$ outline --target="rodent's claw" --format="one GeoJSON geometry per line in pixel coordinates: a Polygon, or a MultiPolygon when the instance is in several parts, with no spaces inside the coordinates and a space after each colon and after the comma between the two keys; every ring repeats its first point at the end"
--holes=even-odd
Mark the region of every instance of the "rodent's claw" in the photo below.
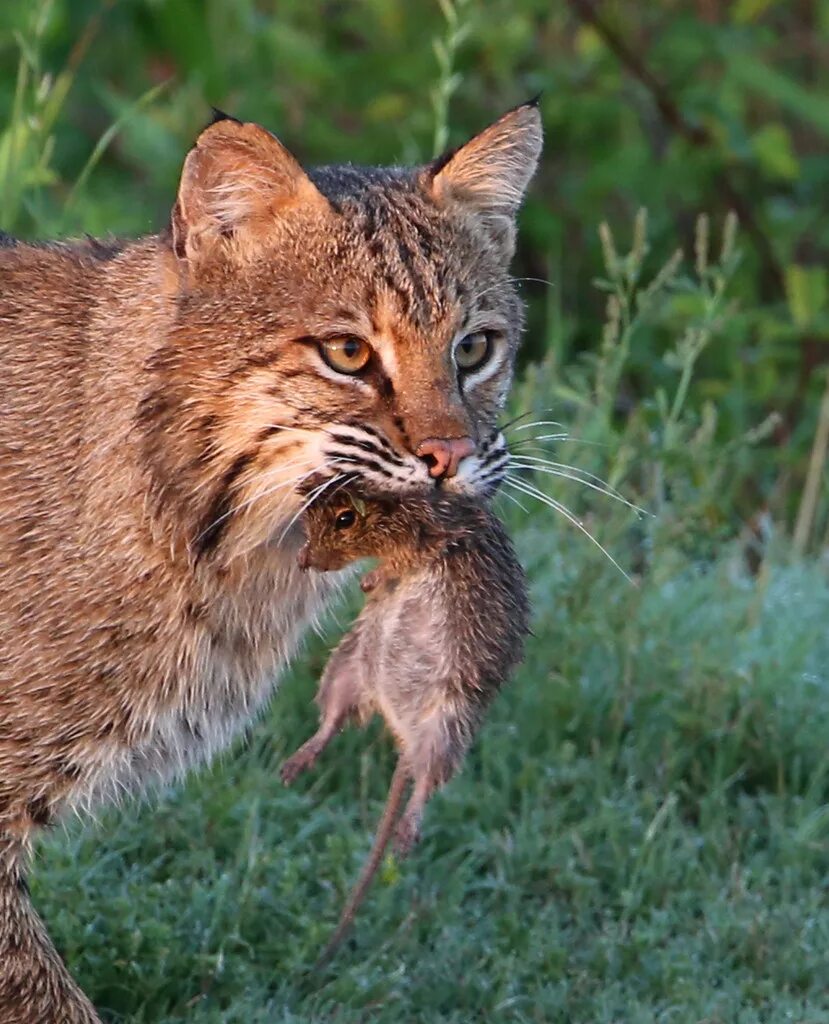
{"type": "Polygon", "coordinates": [[[280,777],[283,784],[288,785],[292,784],[302,769],[294,764],[293,764],[291,759],[283,764],[280,769],[280,777]]]}

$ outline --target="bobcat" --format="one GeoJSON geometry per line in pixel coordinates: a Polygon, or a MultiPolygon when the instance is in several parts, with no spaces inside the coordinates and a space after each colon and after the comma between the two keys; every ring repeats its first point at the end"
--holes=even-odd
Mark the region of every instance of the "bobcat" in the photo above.
{"type": "Polygon", "coordinates": [[[514,245],[514,217],[540,157],[540,113],[533,101],[514,109],[457,150],[418,168],[324,167],[307,172],[264,127],[221,116],[203,131],[186,159],[168,231],[133,242],[21,243],[0,235],[0,1001],[1,1024],[90,1024],[99,1018],[71,979],[30,904],[24,878],[33,835],[62,813],[178,776],[227,745],[264,705],[306,626],[332,593],[332,576],[300,572],[301,510],[316,498],[354,481],[386,494],[423,493],[436,487],[475,495],[496,487],[509,458],[496,418],[509,388],[523,312],[507,269],[514,245]]]}

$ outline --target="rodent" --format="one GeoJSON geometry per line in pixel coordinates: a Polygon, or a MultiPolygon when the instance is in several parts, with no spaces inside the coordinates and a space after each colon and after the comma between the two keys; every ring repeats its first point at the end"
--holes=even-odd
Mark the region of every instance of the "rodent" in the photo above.
{"type": "Polygon", "coordinates": [[[321,956],[323,962],[333,955],[350,928],[392,836],[399,854],[406,854],[418,837],[424,808],[432,793],[456,773],[489,704],[522,658],[530,617],[526,577],[503,525],[485,504],[460,495],[397,500],[352,498],[318,503],[305,512],[306,542],[299,555],[301,568],[331,571],[365,557],[379,558],[379,565],[361,580],[368,599],[357,621],[332,654],[321,679],[316,699],[322,712],[319,730],[282,766],[282,779],[288,783],[311,765],[350,717],[362,723],[379,712],[394,738],[400,755],[372,851],[341,915],[339,925],[321,956]],[[399,819],[398,815],[409,780],[413,791],[399,819]]]}

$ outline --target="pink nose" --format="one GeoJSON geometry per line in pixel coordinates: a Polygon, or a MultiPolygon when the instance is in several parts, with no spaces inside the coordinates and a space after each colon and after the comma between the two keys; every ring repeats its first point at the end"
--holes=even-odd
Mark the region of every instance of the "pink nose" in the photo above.
{"type": "Polygon", "coordinates": [[[443,439],[435,438],[427,438],[419,444],[416,450],[416,455],[428,463],[430,476],[437,478],[450,477],[455,476],[461,459],[470,455],[475,451],[475,442],[469,437],[443,439]]]}

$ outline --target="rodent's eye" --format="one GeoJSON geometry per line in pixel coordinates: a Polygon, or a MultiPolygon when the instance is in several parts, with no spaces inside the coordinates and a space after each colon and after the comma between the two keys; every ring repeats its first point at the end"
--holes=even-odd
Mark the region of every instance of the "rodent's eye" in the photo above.
{"type": "Polygon", "coordinates": [[[488,359],[492,349],[493,334],[489,331],[476,331],[465,336],[455,345],[454,354],[455,363],[459,370],[466,371],[478,368],[488,359]]]}
{"type": "Polygon", "coordinates": [[[336,530],[347,529],[354,525],[357,517],[354,509],[348,508],[337,513],[333,523],[336,530]]]}
{"type": "Polygon", "coordinates": [[[319,341],[319,350],[322,357],[328,366],[338,372],[352,375],[358,373],[365,368],[369,361],[372,351],[368,343],[358,337],[350,336],[345,336],[319,341]]]}

